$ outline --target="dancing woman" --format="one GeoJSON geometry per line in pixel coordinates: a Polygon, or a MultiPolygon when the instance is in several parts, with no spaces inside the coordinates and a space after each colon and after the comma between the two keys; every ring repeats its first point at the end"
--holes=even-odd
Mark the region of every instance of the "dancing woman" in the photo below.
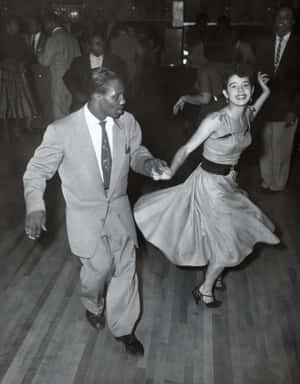
{"type": "Polygon", "coordinates": [[[231,267],[240,264],[252,251],[255,244],[259,242],[276,245],[280,241],[274,234],[274,225],[259,208],[250,201],[244,191],[240,189],[236,181],[236,166],[241,154],[251,143],[250,125],[269,95],[268,80],[266,74],[258,73],[257,79],[262,92],[253,105],[249,106],[254,89],[250,70],[246,66],[236,65],[229,69],[224,79],[224,95],[228,103],[224,108],[207,116],[189,141],[178,150],[174,157],[169,171],[161,175],[157,175],[157,179],[170,179],[191,153],[204,142],[204,151],[200,164],[184,183],[179,185],[142,196],[135,205],[135,219],[145,238],[160,249],[173,264],[187,266],[207,266],[204,282],[196,287],[192,292],[196,303],[201,301],[209,307],[218,307],[221,303],[214,298],[214,286],[222,287],[221,275],[225,267],[231,267]]]}

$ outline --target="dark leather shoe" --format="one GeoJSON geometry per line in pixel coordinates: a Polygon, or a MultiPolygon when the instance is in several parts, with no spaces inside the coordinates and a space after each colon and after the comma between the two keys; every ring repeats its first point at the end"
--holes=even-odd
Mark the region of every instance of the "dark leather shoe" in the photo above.
{"type": "Polygon", "coordinates": [[[131,335],[127,335],[115,338],[117,339],[117,340],[122,342],[125,346],[127,352],[132,355],[139,355],[143,356],[144,354],[144,348],[142,343],[138,340],[134,334],[129,334],[131,335]]]}
{"type": "Polygon", "coordinates": [[[198,305],[199,303],[200,302],[206,305],[206,307],[211,308],[216,308],[220,306],[221,306],[222,302],[218,300],[217,301],[213,295],[202,294],[199,290],[199,286],[198,286],[193,289],[192,294],[196,304],[198,305]],[[211,301],[206,301],[205,297],[211,299],[211,301]]]}
{"type": "Polygon", "coordinates": [[[103,311],[100,315],[97,315],[87,310],[86,313],[86,317],[91,326],[98,330],[100,330],[104,328],[105,326],[105,319],[103,311]]]}

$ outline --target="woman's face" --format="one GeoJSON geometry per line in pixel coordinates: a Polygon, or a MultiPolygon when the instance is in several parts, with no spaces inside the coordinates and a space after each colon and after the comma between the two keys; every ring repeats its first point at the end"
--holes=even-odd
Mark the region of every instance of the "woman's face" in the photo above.
{"type": "Polygon", "coordinates": [[[229,103],[239,106],[244,106],[248,104],[250,100],[253,93],[254,88],[252,86],[248,77],[241,77],[237,75],[232,75],[228,80],[227,85],[227,89],[223,91],[225,97],[228,99],[229,103]]]}

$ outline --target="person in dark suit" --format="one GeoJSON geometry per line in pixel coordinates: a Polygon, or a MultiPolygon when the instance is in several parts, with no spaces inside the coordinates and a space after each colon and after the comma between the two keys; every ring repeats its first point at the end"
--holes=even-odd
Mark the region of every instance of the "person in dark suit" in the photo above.
{"type": "Polygon", "coordinates": [[[263,150],[260,159],[260,170],[262,181],[261,186],[265,189],[269,189],[273,191],[281,191],[285,189],[288,179],[290,167],[291,156],[296,128],[298,123],[298,116],[300,105],[300,57],[299,53],[300,47],[300,38],[293,32],[294,20],[294,13],[292,8],[288,6],[282,6],[277,11],[274,25],[275,33],[272,37],[261,41],[257,48],[257,60],[259,69],[269,74],[271,78],[270,86],[271,90],[271,95],[264,108],[263,113],[264,122],[263,133],[263,150]]]}
{"type": "Polygon", "coordinates": [[[101,32],[98,30],[91,33],[88,38],[88,53],[82,56],[74,58],[69,69],[64,76],[64,81],[72,96],[72,110],[74,111],[82,107],[87,102],[89,91],[88,86],[90,81],[92,70],[95,68],[101,68],[101,67],[109,69],[119,74],[124,81],[125,74],[125,65],[119,57],[109,53],[106,49],[106,44],[105,39],[101,32]]]}

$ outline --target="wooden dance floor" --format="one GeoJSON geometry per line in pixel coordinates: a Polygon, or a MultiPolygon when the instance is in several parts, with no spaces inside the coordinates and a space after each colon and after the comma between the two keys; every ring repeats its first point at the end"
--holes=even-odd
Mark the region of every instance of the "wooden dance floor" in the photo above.
{"type": "MultiPolygon", "coordinates": [[[[294,169],[288,189],[280,193],[265,192],[259,188],[257,161],[253,158],[242,165],[241,184],[249,193],[251,198],[276,222],[283,244],[277,247],[259,246],[247,261],[239,267],[229,271],[225,278],[227,290],[216,295],[224,304],[218,309],[209,309],[200,304],[196,306],[190,292],[202,278],[202,271],[197,269],[179,269],[169,263],[158,250],[142,242],[138,252],[137,263],[143,307],[142,315],[136,333],[145,345],[145,357],[136,359],[125,353],[124,346],[115,341],[107,328],[97,333],[88,323],[78,296],[79,284],[79,262],[70,252],[65,232],[63,203],[57,178],[50,182],[46,198],[48,209],[48,231],[35,243],[24,237],[24,204],[21,178],[27,161],[40,139],[38,134],[30,134],[20,141],[0,142],[0,209],[0,378],[1,384],[279,384],[300,384],[300,220],[299,187],[296,182],[297,173],[294,169]]],[[[131,186],[133,195],[153,187],[151,183],[144,184],[139,180],[141,188],[134,192],[134,181],[131,186]]],[[[173,120],[164,125],[173,138],[176,127],[173,120]]],[[[299,151],[294,161],[299,173],[299,151]]]]}

